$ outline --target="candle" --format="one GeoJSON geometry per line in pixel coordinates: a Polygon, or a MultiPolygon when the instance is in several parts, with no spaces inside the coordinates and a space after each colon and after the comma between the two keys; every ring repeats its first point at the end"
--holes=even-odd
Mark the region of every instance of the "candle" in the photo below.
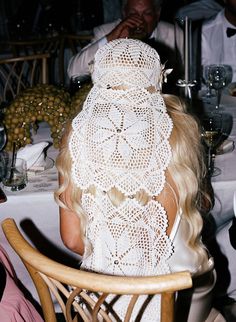
{"type": "Polygon", "coordinates": [[[188,76],[190,81],[194,80],[190,77],[192,77],[192,69],[193,65],[192,56],[192,22],[190,18],[189,20],[189,41],[188,39],[189,45],[189,55],[188,53],[189,59],[189,72],[188,76]]]}
{"type": "MultiPolygon", "coordinates": [[[[185,17],[184,30],[184,64],[185,80],[186,84],[188,84],[189,80],[189,20],[187,16],[185,17]]],[[[187,85],[186,88],[185,88],[187,91],[187,85]]],[[[186,94],[186,91],[185,92],[186,94]]]]}
{"type": "Polygon", "coordinates": [[[191,76],[192,62],[192,24],[190,19],[186,16],[184,22],[184,70],[186,87],[185,88],[185,97],[186,97],[190,98],[191,96],[190,89],[188,85],[190,81],[191,76]]]}

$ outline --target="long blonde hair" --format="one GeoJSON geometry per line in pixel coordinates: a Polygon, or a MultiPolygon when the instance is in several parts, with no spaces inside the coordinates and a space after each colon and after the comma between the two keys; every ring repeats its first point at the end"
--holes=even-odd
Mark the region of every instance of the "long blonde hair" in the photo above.
{"type": "MultiPolygon", "coordinates": [[[[206,260],[206,254],[201,242],[201,232],[203,223],[201,215],[199,210],[202,198],[207,198],[207,194],[202,190],[202,182],[206,173],[203,156],[202,146],[200,142],[200,135],[198,123],[190,114],[186,113],[185,106],[178,97],[171,95],[163,95],[166,105],[168,113],[173,121],[173,130],[170,139],[170,144],[172,148],[172,158],[167,170],[176,186],[178,194],[178,209],[181,209],[184,217],[189,223],[188,245],[197,252],[202,263],[206,260]]],[[[71,169],[72,163],[68,147],[68,143],[70,138],[71,126],[68,126],[64,134],[64,139],[62,143],[56,164],[63,181],[59,188],[55,193],[55,199],[60,207],[68,207],[76,213],[80,217],[81,235],[85,245],[86,255],[91,251],[89,242],[86,237],[87,216],[81,205],[81,200],[82,192],[73,182],[71,175],[71,169]],[[69,185],[72,191],[69,202],[61,197],[69,185]]],[[[113,204],[117,207],[126,197],[114,187],[107,193],[113,204]]],[[[146,204],[150,198],[144,191],[140,191],[134,197],[142,204],[146,204]]],[[[104,192],[97,190],[93,185],[87,190],[94,195],[102,194],[104,192]]]]}

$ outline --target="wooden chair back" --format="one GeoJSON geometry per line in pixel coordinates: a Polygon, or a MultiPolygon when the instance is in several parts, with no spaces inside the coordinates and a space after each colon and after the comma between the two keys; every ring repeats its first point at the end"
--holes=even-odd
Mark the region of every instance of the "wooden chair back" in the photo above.
{"type": "Polygon", "coordinates": [[[37,84],[46,84],[48,81],[48,70],[47,61],[49,57],[49,54],[36,54],[38,55],[33,55],[11,58],[7,58],[0,61],[0,103],[5,102],[10,103],[24,88],[31,87],[37,84]]]}
{"type": "Polygon", "coordinates": [[[52,37],[48,37],[36,39],[24,40],[8,40],[5,46],[7,45],[10,51],[14,57],[20,56],[24,56],[41,54],[48,53],[51,55],[55,54],[60,45],[60,38],[59,36],[56,36],[52,37]]]}
{"type": "Polygon", "coordinates": [[[3,231],[9,243],[21,259],[29,272],[38,292],[46,322],[56,322],[56,318],[54,310],[53,297],[58,301],[64,314],[66,321],[70,322],[75,321],[112,321],[109,316],[107,309],[105,310],[104,302],[109,294],[126,294],[131,295],[131,299],[126,310],[125,322],[130,321],[130,317],[134,306],[140,294],[161,294],[161,322],[174,322],[174,303],[175,293],[176,291],[192,287],[192,280],[189,272],[182,272],[159,276],[145,277],[133,277],[111,276],[83,271],[60,264],[46,257],[29,244],[24,238],[17,227],[13,219],[7,218],[2,223],[3,231]],[[91,292],[99,295],[97,300],[90,296],[91,292]],[[80,305],[80,303],[86,303],[86,305],[80,305]]]}
{"type": "Polygon", "coordinates": [[[38,39],[14,40],[10,40],[6,42],[0,42],[0,44],[6,50],[14,57],[43,54],[47,53],[51,56],[48,62],[49,76],[49,80],[51,84],[65,84],[66,80],[66,70],[68,63],[68,59],[74,55],[85,46],[87,45],[93,36],[84,34],[80,35],[68,34],[61,34],[54,36],[42,37],[38,39]]]}

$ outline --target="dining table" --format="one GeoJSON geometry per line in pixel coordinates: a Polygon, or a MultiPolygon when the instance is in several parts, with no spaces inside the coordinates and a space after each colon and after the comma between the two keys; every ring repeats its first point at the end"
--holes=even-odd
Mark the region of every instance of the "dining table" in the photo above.
{"type": "MultiPolygon", "coordinates": [[[[56,158],[58,154],[58,150],[51,145],[47,151],[47,157],[52,161],[50,167],[44,171],[34,174],[28,174],[28,183],[25,189],[15,192],[6,192],[7,196],[7,201],[0,204],[0,215],[1,221],[9,217],[14,219],[25,238],[44,254],[60,262],[70,265],[74,267],[78,267],[80,261],[80,257],[69,250],[64,246],[60,238],[59,219],[59,208],[54,199],[54,192],[58,186],[58,175],[55,163],[56,158]]],[[[215,205],[211,212],[211,217],[214,222],[215,228],[211,238],[215,239],[221,252],[226,258],[230,276],[230,280],[224,291],[236,300],[236,265],[234,265],[236,252],[231,245],[228,231],[231,226],[234,217],[233,202],[236,189],[236,149],[233,148],[222,154],[216,155],[215,161],[215,165],[220,168],[221,174],[212,178],[212,185],[214,190],[215,200],[215,205]]],[[[32,281],[27,271],[8,243],[1,229],[0,231],[0,242],[9,255],[20,281],[33,297],[38,302],[38,296],[32,281]]],[[[227,139],[232,141],[233,146],[236,139],[236,98],[228,98],[227,95],[222,95],[221,110],[232,115],[233,125],[230,133],[227,139]]],[[[34,138],[34,143],[45,141],[52,142],[49,125],[43,122],[40,126],[34,138]]]]}
{"type": "MultiPolygon", "coordinates": [[[[46,122],[41,122],[37,131],[37,134],[33,136],[33,144],[41,142],[49,142],[50,145],[47,151],[46,165],[46,170],[36,173],[32,172],[28,172],[28,182],[26,188],[20,191],[13,192],[5,191],[7,197],[7,201],[0,204],[0,215],[1,221],[7,218],[13,218],[26,239],[45,255],[62,263],[74,267],[78,267],[81,258],[66,248],[63,244],[60,237],[59,220],[59,208],[54,199],[54,192],[58,186],[58,176],[55,161],[58,154],[58,149],[54,148],[49,126],[46,122]]],[[[0,241],[1,245],[7,252],[15,269],[18,278],[25,291],[39,303],[39,299],[36,290],[30,277],[26,269],[19,258],[15,253],[8,243],[1,229],[0,231],[0,241]]],[[[59,313],[61,310],[57,304],[56,309],[59,313]]]]}

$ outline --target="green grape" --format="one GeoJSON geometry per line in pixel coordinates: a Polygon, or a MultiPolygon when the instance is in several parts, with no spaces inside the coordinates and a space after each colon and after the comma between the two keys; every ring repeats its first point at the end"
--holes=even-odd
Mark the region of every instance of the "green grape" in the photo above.
{"type": "Polygon", "coordinates": [[[60,142],[64,130],[65,124],[69,121],[81,110],[83,101],[91,87],[91,84],[86,85],[82,88],[71,98],[69,92],[62,88],[58,88],[53,85],[41,85],[41,84],[34,87],[26,89],[20,93],[5,111],[4,119],[3,121],[6,127],[8,138],[6,150],[12,150],[13,142],[15,142],[18,148],[22,147],[32,142],[32,136],[34,131],[36,132],[38,127],[37,123],[44,121],[48,122],[51,130],[51,136],[53,140],[53,146],[58,149],[60,142]]]}

